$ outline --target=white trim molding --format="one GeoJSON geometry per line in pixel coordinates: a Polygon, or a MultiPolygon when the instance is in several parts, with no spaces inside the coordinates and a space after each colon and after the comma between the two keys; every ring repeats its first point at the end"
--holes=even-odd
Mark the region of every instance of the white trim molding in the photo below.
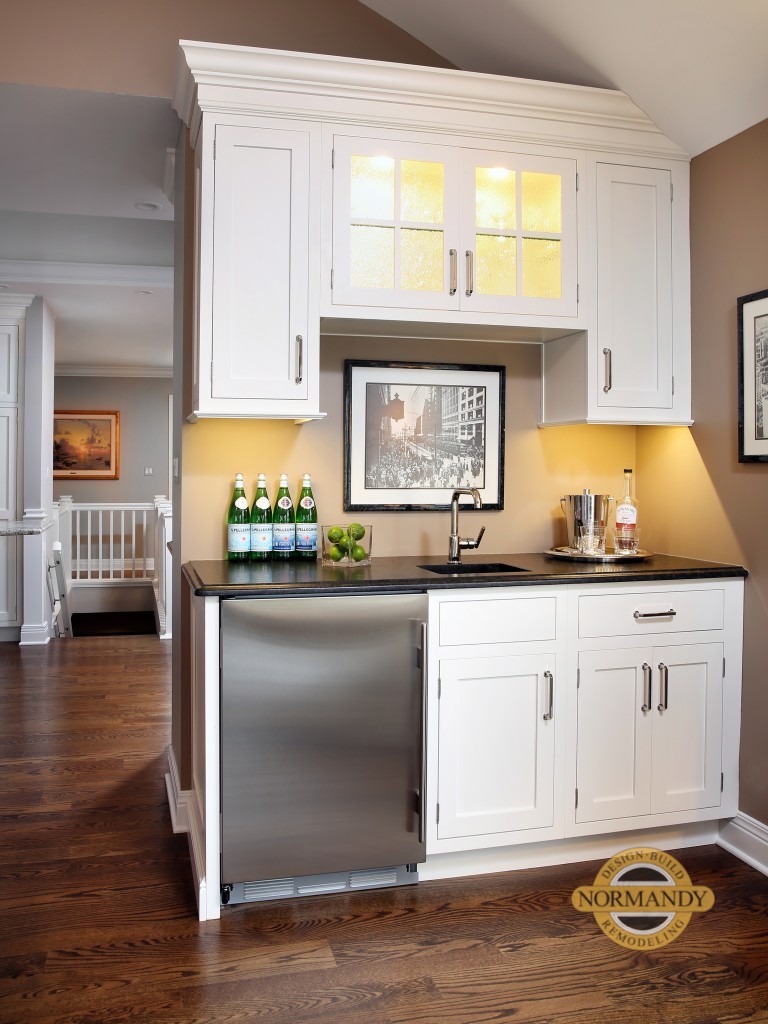
{"type": "Polygon", "coordinates": [[[0,259],[0,280],[11,282],[22,282],[26,284],[48,284],[52,283],[121,286],[139,288],[162,288],[171,289],[173,285],[173,266],[156,266],[78,263],[47,261],[29,261],[0,259]]]}
{"type": "Polygon", "coordinates": [[[189,817],[188,806],[192,795],[190,791],[182,791],[180,787],[180,779],[174,751],[171,744],[167,748],[168,771],[165,775],[165,780],[173,833],[180,833],[189,832],[189,817]]]}
{"type": "Polygon", "coordinates": [[[768,826],[740,811],[734,818],[724,822],[721,826],[717,844],[732,853],[740,859],[764,874],[768,876],[768,826]]]}

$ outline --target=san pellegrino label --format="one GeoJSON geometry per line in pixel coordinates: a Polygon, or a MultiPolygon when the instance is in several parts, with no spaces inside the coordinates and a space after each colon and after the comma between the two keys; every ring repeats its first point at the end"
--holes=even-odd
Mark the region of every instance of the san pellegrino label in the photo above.
{"type": "Polygon", "coordinates": [[[290,558],[295,550],[296,539],[294,510],[288,487],[288,479],[286,474],[281,474],[278,493],[272,517],[273,527],[273,547],[272,552],[273,558],[282,559],[290,558]]]}
{"type": "Polygon", "coordinates": [[[250,548],[252,561],[265,561],[271,557],[273,542],[272,510],[267,493],[265,474],[261,473],[257,479],[257,487],[250,518],[250,548]]]}
{"type": "Polygon", "coordinates": [[[237,473],[235,479],[235,484],[227,515],[227,561],[247,561],[250,556],[250,521],[248,501],[245,495],[243,474],[237,473]]]}
{"type": "Polygon", "coordinates": [[[304,474],[302,481],[302,486],[296,510],[296,558],[311,559],[317,558],[318,537],[317,510],[311,487],[311,478],[309,474],[304,474]]]}

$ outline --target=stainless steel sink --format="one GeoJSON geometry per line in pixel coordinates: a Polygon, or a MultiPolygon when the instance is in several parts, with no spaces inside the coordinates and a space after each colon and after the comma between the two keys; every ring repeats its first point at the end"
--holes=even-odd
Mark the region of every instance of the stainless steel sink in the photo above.
{"type": "Polygon", "coordinates": [[[490,563],[444,563],[419,565],[419,568],[442,575],[471,575],[475,574],[482,575],[500,574],[529,571],[506,563],[492,562],[490,563]]]}

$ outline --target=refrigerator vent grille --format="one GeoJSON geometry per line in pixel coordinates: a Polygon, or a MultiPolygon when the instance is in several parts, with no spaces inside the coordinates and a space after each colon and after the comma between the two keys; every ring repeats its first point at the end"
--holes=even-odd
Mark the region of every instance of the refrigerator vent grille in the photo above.
{"type": "Polygon", "coordinates": [[[367,869],[342,872],[233,883],[228,900],[229,904],[320,895],[418,883],[418,872],[403,865],[378,869],[367,869]]]}

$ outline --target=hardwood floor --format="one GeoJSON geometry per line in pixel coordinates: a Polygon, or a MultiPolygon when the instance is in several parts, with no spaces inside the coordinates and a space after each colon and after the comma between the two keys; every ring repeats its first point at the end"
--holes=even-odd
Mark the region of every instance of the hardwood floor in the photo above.
{"type": "Polygon", "coordinates": [[[0,975],[1,1024],[156,1024],[257,1021],[263,1024],[471,1024],[502,1021],[529,1024],[742,1024],[768,1021],[768,879],[714,846],[679,853],[695,884],[711,886],[717,899],[713,911],[694,917],[681,939],[652,953],[628,953],[599,933],[593,917],[573,911],[569,898],[576,885],[593,883],[598,864],[593,863],[442,882],[423,882],[416,887],[226,908],[221,920],[199,924],[196,915],[186,837],[172,835],[164,786],[165,750],[170,738],[170,643],[146,636],[64,640],[36,649],[0,643],[0,975]]]}

